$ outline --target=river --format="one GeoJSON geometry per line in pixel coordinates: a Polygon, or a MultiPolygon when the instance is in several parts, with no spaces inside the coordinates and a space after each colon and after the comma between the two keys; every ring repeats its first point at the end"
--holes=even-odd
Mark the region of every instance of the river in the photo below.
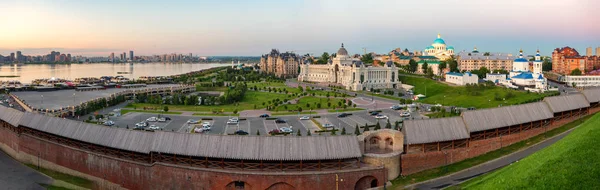
{"type": "Polygon", "coordinates": [[[51,78],[53,77],[72,80],[83,77],[91,77],[112,76],[121,75],[127,78],[134,79],[144,76],[165,76],[181,74],[190,72],[222,66],[227,66],[230,64],[206,63],[139,63],[131,64],[91,63],[89,64],[23,64],[19,65],[15,64],[0,64],[0,76],[18,76],[13,78],[0,77],[1,81],[17,80],[24,84],[30,84],[34,79],[51,78]]]}

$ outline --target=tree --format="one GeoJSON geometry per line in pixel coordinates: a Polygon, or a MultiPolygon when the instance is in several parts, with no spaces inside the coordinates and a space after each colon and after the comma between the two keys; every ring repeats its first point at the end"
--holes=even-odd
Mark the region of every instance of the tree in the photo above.
{"type": "Polygon", "coordinates": [[[381,127],[379,123],[380,122],[376,122],[376,124],[374,130],[380,130],[381,128],[381,127]]]}
{"type": "Polygon", "coordinates": [[[490,56],[490,52],[486,52],[482,55],[486,56],[490,56]]]}
{"type": "Polygon", "coordinates": [[[346,131],[345,128],[342,128],[341,135],[346,135],[346,131]]]}
{"type": "Polygon", "coordinates": [[[552,63],[550,59],[548,58],[547,58],[543,60],[542,66],[542,70],[545,71],[551,71],[552,69],[552,63]]]}
{"type": "Polygon", "coordinates": [[[298,129],[297,132],[297,136],[302,136],[300,129],[298,129]]]}
{"type": "Polygon", "coordinates": [[[582,75],[582,71],[578,68],[575,69],[571,71],[571,75],[582,75]]]}
{"type": "Polygon", "coordinates": [[[441,61],[439,67],[439,68],[442,72],[446,67],[447,69],[447,62],[445,61],[441,61]]]}
{"type": "Polygon", "coordinates": [[[298,112],[302,112],[302,107],[298,106],[298,112]]]}
{"type": "Polygon", "coordinates": [[[355,130],[354,134],[355,132],[355,135],[358,135],[356,136],[360,135],[360,130],[358,124],[356,124],[355,130]]]}
{"type": "Polygon", "coordinates": [[[446,60],[446,61],[448,64],[449,68],[451,72],[459,72],[458,68],[458,64],[453,55],[452,57],[451,55],[450,59],[446,60]]]}
{"type": "Polygon", "coordinates": [[[301,92],[305,91],[304,90],[303,87],[299,85],[298,88],[300,91],[301,92]]]}
{"type": "Polygon", "coordinates": [[[335,136],[336,135],[336,131],[337,130],[333,129],[332,128],[331,133],[330,135],[335,136]]]}
{"type": "Polygon", "coordinates": [[[260,136],[260,132],[261,131],[257,130],[256,135],[259,136],[260,136]]]}
{"type": "Polygon", "coordinates": [[[233,114],[237,114],[238,112],[237,108],[236,110],[235,108],[233,111],[233,114]]]}
{"type": "Polygon", "coordinates": [[[506,74],[510,74],[508,73],[510,72],[504,69],[495,69],[497,70],[493,70],[492,73],[506,74]]]}
{"type": "Polygon", "coordinates": [[[307,132],[307,136],[311,136],[311,131],[309,129],[307,132]]]}
{"type": "Polygon", "coordinates": [[[329,54],[326,52],[325,51],[317,61],[316,63],[319,64],[327,64],[327,63],[330,58],[329,54]]]}
{"type": "Polygon", "coordinates": [[[364,130],[362,131],[369,131],[369,127],[367,123],[366,123],[364,127],[364,130]]]}
{"type": "Polygon", "coordinates": [[[88,121],[90,121],[94,119],[92,118],[94,117],[90,116],[88,117],[88,121]]]}
{"type": "Polygon", "coordinates": [[[368,64],[370,64],[374,62],[373,59],[372,55],[369,53],[367,54],[362,55],[360,59],[363,63],[368,64]]]}
{"type": "Polygon", "coordinates": [[[415,60],[411,59],[410,58],[409,65],[409,71],[412,72],[416,72],[418,65],[418,64],[415,60]]]}
{"type": "Polygon", "coordinates": [[[428,67],[426,71],[426,74],[428,78],[432,78],[434,76],[433,69],[430,67],[428,67]]]}
{"type": "Polygon", "coordinates": [[[428,64],[425,60],[421,67],[421,72],[424,74],[427,72],[428,64]]]}
{"type": "Polygon", "coordinates": [[[390,129],[391,129],[391,124],[388,118],[387,123],[385,127],[385,128],[390,129]]]}

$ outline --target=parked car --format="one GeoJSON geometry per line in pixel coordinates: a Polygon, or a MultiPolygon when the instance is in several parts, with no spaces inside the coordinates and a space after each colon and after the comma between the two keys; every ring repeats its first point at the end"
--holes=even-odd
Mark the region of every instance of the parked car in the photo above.
{"type": "Polygon", "coordinates": [[[169,117],[165,117],[165,120],[170,121],[172,119],[169,117]]]}
{"type": "Polygon", "coordinates": [[[344,113],[340,113],[342,114],[338,114],[337,117],[340,118],[346,117],[350,114],[344,113]]]}
{"type": "Polygon", "coordinates": [[[273,135],[282,133],[280,129],[274,129],[270,131],[269,130],[269,135],[273,135]]]}
{"type": "Polygon", "coordinates": [[[148,129],[153,130],[158,130],[161,128],[155,125],[150,125],[148,128],[148,129]]]}
{"type": "Polygon", "coordinates": [[[206,132],[211,130],[211,126],[209,125],[201,125],[203,126],[199,126],[194,129],[194,132],[199,133],[201,133],[206,132]]]}
{"type": "Polygon", "coordinates": [[[283,127],[279,129],[282,133],[292,133],[293,131],[293,127],[291,126],[287,127],[283,127]]]}
{"type": "Polygon", "coordinates": [[[265,118],[271,117],[267,114],[263,114],[258,117],[265,118]]]}
{"type": "Polygon", "coordinates": [[[236,135],[248,135],[249,133],[243,130],[239,130],[234,133],[236,135]]]}
{"type": "Polygon", "coordinates": [[[189,124],[196,124],[200,122],[197,120],[191,119],[186,122],[189,124]]]}
{"type": "Polygon", "coordinates": [[[308,120],[311,118],[308,116],[304,116],[300,117],[300,120],[308,120]]]}
{"type": "Polygon", "coordinates": [[[210,125],[212,124],[209,122],[202,122],[203,127],[205,125],[211,126],[210,125]]]}
{"type": "Polygon", "coordinates": [[[158,118],[157,121],[160,122],[166,122],[166,118],[158,118]]]}
{"type": "Polygon", "coordinates": [[[275,122],[278,123],[286,123],[286,121],[282,119],[276,119],[275,122]]]}
{"type": "Polygon", "coordinates": [[[403,112],[399,114],[401,115],[400,116],[404,117],[408,117],[411,116],[410,112],[403,112]]]}
{"type": "Polygon", "coordinates": [[[157,120],[157,118],[155,117],[151,117],[149,118],[145,121],[152,122],[156,122],[157,120]]]}
{"type": "Polygon", "coordinates": [[[404,108],[407,106],[404,104],[400,105],[394,105],[391,107],[390,108],[390,109],[395,110],[399,110],[404,108]]]}
{"type": "Polygon", "coordinates": [[[326,128],[335,128],[335,126],[331,124],[324,124],[323,127],[326,128]]]}
{"type": "Polygon", "coordinates": [[[384,115],[378,115],[374,117],[377,119],[388,119],[388,116],[384,115]]]}
{"type": "Polygon", "coordinates": [[[368,113],[372,116],[380,115],[378,114],[381,112],[374,111],[372,111],[368,113]]]}
{"type": "Polygon", "coordinates": [[[113,126],[115,123],[113,121],[109,120],[103,123],[105,126],[113,126]]]}
{"type": "Polygon", "coordinates": [[[238,124],[239,122],[240,121],[236,118],[232,118],[228,120],[227,123],[228,124],[238,124]]]}
{"type": "Polygon", "coordinates": [[[138,128],[143,129],[144,128],[149,125],[145,122],[140,122],[135,124],[135,128],[133,129],[138,128]]]}

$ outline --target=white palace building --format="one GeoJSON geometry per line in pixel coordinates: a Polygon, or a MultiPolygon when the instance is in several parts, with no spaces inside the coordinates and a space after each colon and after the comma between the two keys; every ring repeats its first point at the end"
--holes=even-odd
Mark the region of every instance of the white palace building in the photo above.
{"type": "Polygon", "coordinates": [[[357,58],[352,58],[342,44],[342,46],[337,52],[336,56],[330,60],[328,64],[312,64],[308,62],[301,64],[300,69],[300,73],[298,77],[299,81],[309,82],[330,83],[341,85],[346,89],[355,91],[375,89],[401,88],[401,83],[398,79],[398,69],[393,62],[389,61],[382,66],[368,66],[364,64],[357,58]]]}

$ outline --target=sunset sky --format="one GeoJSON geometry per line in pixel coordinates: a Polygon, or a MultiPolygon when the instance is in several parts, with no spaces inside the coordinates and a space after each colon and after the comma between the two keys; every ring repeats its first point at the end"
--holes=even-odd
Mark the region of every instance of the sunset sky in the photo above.
{"type": "Polygon", "coordinates": [[[575,48],[581,53],[585,53],[585,46],[600,47],[600,0],[424,0],[420,1],[386,0],[212,0],[201,1],[183,0],[172,1],[78,0],[0,0],[0,55],[6,55],[19,49],[26,55],[46,53],[52,49],[77,55],[91,55],[106,56],[112,52],[116,53],[134,50],[138,56],[165,53],[193,53],[197,55],[258,55],[269,52],[270,48],[319,55],[324,51],[335,52],[343,42],[350,53],[362,53],[362,48],[379,53],[385,53],[397,47],[421,51],[432,43],[439,32],[447,44],[455,47],[456,51],[469,50],[476,46],[483,51],[516,53],[520,47],[531,54],[538,48],[547,56],[554,48],[568,45],[575,48]]]}

